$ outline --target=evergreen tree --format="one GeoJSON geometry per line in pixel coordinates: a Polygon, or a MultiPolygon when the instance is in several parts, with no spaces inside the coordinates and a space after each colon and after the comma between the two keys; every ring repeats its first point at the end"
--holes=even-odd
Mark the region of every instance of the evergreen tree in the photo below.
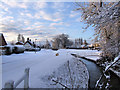
{"type": "Polygon", "coordinates": [[[23,35],[19,34],[18,34],[18,39],[17,37],[18,42],[23,42],[24,44],[25,40],[24,38],[23,35]]]}
{"type": "Polygon", "coordinates": [[[80,43],[81,41],[81,45],[83,45],[83,39],[81,37],[80,41],[81,39],[80,43]]]}
{"type": "Polygon", "coordinates": [[[87,41],[85,40],[84,39],[84,44],[85,46],[88,45],[87,41]]]}
{"type": "Polygon", "coordinates": [[[21,34],[18,34],[18,38],[17,39],[19,43],[21,40],[21,34]]]}
{"type": "Polygon", "coordinates": [[[25,39],[23,35],[22,36],[22,42],[25,43],[25,39]]]}

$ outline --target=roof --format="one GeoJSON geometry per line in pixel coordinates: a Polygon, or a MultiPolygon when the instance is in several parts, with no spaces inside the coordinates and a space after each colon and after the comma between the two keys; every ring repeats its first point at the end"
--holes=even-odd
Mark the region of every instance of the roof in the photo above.
{"type": "Polygon", "coordinates": [[[32,46],[34,45],[30,42],[32,41],[30,41],[29,40],[25,42],[24,45],[27,43],[28,43],[32,46]]]}
{"type": "Polygon", "coordinates": [[[2,33],[0,33],[0,46],[8,45],[7,44],[7,43],[2,33]]]}
{"type": "Polygon", "coordinates": [[[15,44],[18,45],[24,45],[24,43],[23,42],[19,42],[19,41],[15,44]]]}

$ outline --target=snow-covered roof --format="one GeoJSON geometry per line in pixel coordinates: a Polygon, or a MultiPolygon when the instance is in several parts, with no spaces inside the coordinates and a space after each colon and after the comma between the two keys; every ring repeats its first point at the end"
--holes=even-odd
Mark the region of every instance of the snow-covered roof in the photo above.
{"type": "Polygon", "coordinates": [[[20,44],[21,45],[22,44],[23,46],[24,43],[19,41],[15,43],[17,44],[15,45],[20,44]]]}
{"type": "Polygon", "coordinates": [[[19,47],[23,47],[23,45],[15,45],[13,46],[19,47]]]}
{"type": "Polygon", "coordinates": [[[0,33],[0,40],[2,40],[2,42],[0,42],[0,46],[8,45],[7,44],[7,43],[2,33],[0,33]]]}
{"type": "Polygon", "coordinates": [[[21,49],[24,48],[22,49],[26,48],[22,45],[14,45],[14,47],[21,48],[21,49]]]}
{"type": "Polygon", "coordinates": [[[28,43],[32,46],[33,45],[31,41],[29,41],[29,40],[25,42],[24,45],[27,43],[28,43]]]}
{"type": "Polygon", "coordinates": [[[18,41],[20,43],[24,43],[19,41],[18,41]]]}

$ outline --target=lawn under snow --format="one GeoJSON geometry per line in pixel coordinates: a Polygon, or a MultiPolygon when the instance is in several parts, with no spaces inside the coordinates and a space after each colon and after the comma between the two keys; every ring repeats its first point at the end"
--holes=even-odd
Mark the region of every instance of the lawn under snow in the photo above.
{"type": "MultiPolygon", "coordinates": [[[[43,81],[42,80],[41,78],[45,77],[44,76],[53,74],[54,71],[58,72],[59,68],[63,65],[68,61],[73,60],[74,57],[70,54],[72,53],[87,54],[86,51],[87,53],[88,51],[90,56],[90,52],[92,53],[97,53],[96,49],[95,51],[89,50],[78,50],[62,49],[57,51],[49,50],[42,49],[42,50],[36,53],[34,52],[27,52],[19,54],[13,54],[8,56],[4,55],[2,57],[2,87],[4,87],[5,82],[9,81],[7,80],[12,80],[16,82],[24,73],[24,70],[26,67],[30,67],[30,87],[35,88],[39,88],[46,87],[45,83],[47,82],[43,81]],[[58,57],[57,55],[56,57],[56,53],[59,53],[58,57]]],[[[23,83],[22,83],[17,87],[23,87],[23,83]]],[[[88,80],[86,80],[85,85],[87,81],[88,80]]],[[[85,67],[85,65],[82,66],[85,67]]]]}
{"type": "Polygon", "coordinates": [[[94,50],[86,50],[88,49],[84,50],[75,50],[69,49],[68,51],[72,53],[72,54],[76,54],[76,55],[90,59],[94,61],[97,61],[95,60],[100,59],[100,55],[102,51],[94,50]]]}

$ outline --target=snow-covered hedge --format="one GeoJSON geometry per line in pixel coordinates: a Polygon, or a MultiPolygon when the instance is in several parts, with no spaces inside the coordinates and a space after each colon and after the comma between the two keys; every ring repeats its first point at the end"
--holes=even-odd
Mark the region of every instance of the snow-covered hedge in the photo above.
{"type": "Polygon", "coordinates": [[[31,48],[27,49],[24,50],[28,51],[40,51],[42,49],[40,48],[31,48]]]}
{"type": "Polygon", "coordinates": [[[8,55],[9,55],[13,53],[23,53],[25,51],[25,47],[22,45],[6,45],[1,48],[5,48],[3,49],[5,50],[1,49],[0,48],[1,52],[0,54],[5,55],[3,54],[8,55]]]}
{"type": "Polygon", "coordinates": [[[14,45],[14,47],[13,52],[16,53],[23,53],[25,51],[25,47],[22,45],[14,45]]]}
{"type": "Polygon", "coordinates": [[[0,55],[4,55],[5,53],[5,47],[4,46],[0,46],[0,55]]]}
{"type": "Polygon", "coordinates": [[[6,45],[5,48],[5,54],[8,54],[6,55],[11,54],[13,53],[14,46],[12,45],[6,45]]]}

